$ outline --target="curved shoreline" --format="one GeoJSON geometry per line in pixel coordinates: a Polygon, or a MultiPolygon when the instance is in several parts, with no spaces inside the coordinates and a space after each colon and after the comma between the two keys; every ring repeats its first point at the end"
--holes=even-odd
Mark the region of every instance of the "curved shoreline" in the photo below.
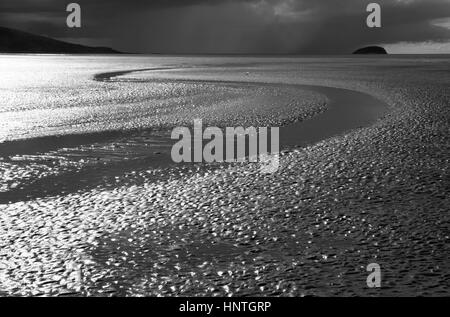
{"type": "MultiPolygon", "coordinates": [[[[369,126],[377,121],[382,115],[386,113],[389,106],[383,102],[367,94],[347,89],[310,85],[241,81],[232,81],[185,79],[168,79],[163,81],[176,82],[203,83],[216,84],[235,84],[280,87],[291,87],[316,92],[327,97],[329,101],[324,112],[318,114],[309,119],[280,127],[280,146],[287,148],[302,146],[308,146],[335,136],[341,135],[354,129],[369,126]]],[[[135,130],[109,130],[77,134],[53,135],[24,139],[13,140],[0,143],[0,152],[3,157],[15,155],[29,155],[48,152],[63,147],[73,147],[92,143],[112,140],[116,138],[143,132],[151,132],[154,128],[149,127],[135,130]]],[[[94,75],[93,80],[103,82],[114,82],[116,77],[137,72],[182,69],[178,67],[156,67],[152,68],[137,69],[102,73],[94,75]]],[[[151,79],[138,82],[156,82],[151,79]]]]}
{"type": "MultiPolygon", "coordinates": [[[[176,82],[205,83],[216,84],[250,84],[260,86],[268,86],[291,87],[308,90],[326,96],[329,101],[324,112],[318,114],[309,119],[280,127],[280,146],[287,148],[302,146],[308,146],[335,136],[341,135],[357,128],[367,127],[376,122],[385,113],[390,106],[370,95],[363,93],[346,89],[311,85],[273,83],[261,82],[239,81],[203,80],[193,79],[168,79],[163,81],[176,82]]],[[[133,135],[140,132],[150,133],[155,128],[149,127],[135,130],[109,130],[79,134],[53,135],[24,139],[13,140],[0,143],[0,151],[3,157],[15,155],[29,155],[48,152],[63,147],[73,147],[92,143],[112,140],[120,136],[133,135]]],[[[138,69],[95,74],[92,80],[104,82],[114,82],[116,77],[137,72],[182,69],[178,67],[158,67],[154,68],[138,69]]],[[[153,82],[156,80],[150,79],[141,82],[153,82]]]]}
{"type": "Polygon", "coordinates": [[[129,70],[119,71],[100,73],[96,74],[93,76],[93,80],[103,82],[107,82],[116,77],[125,75],[130,73],[148,71],[149,71],[169,70],[174,68],[157,67],[155,68],[149,68],[141,69],[129,70]]]}
{"type": "MultiPolygon", "coordinates": [[[[122,164],[112,164],[102,173],[94,177],[89,175],[91,167],[84,168],[85,178],[91,180],[75,186],[70,186],[71,190],[87,189],[99,183],[95,178],[100,178],[104,174],[121,175],[132,170],[138,169],[143,167],[152,169],[171,168],[178,165],[171,160],[171,149],[176,140],[171,140],[169,131],[157,131],[152,127],[136,130],[117,130],[96,132],[81,134],[70,134],[59,136],[50,136],[6,142],[0,145],[0,151],[3,157],[18,155],[40,155],[44,160],[48,152],[63,150],[60,154],[64,156],[64,149],[72,148],[80,155],[90,159],[97,156],[94,167],[104,161],[108,161],[110,156],[122,158],[122,164]],[[111,144],[115,150],[111,153],[102,150],[97,153],[89,152],[88,147],[95,143],[104,143],[111,144]],[[136,162],[128,161],[128,148],[132,152],[136,150],[140,157],[136,162]],[[137,144],[137,148],[115,147],[124,140],[132,141],[133,144],[137,144]]],[[[373,97],[359,92],[343,89],[318,86],[298,85],[287,85],[311,91],[326,96],[328,100],[325,111],[319,113],[309,119],[285,125],[280,127],[280,151],[309,146],[346,133],[358,128],[369,126],[379,119],[389,107],[373,97]]],[[[81,172],[80,170],[73,173],[64,173],[60,176],[50,177],[50,181],[54,182],[72,179],[71,183],[76,184],[81,172]]],[[[134,71],[118,71],[95,75],[95,80],[110,82],[114,77],[134,71]]],[[[23,193],[18,189],[0,195],[0,202],[22,199],[23,193]]],[[[32,188],[38,188],[46,183],[45,179],[35,184],[32,188]]],[[[267,83],[253,83],[257,85],[274,86],[267,83]]],[[[61,189],[57,188],[50,194],[56,194],[61,189]]],[[[226,84],[230,82],[217,81],[216,83],[226,84]]],[[[24,192],[31,191],[30,187],[26,187],[24,192]]],[[[188,80],[197,83],[202,81],[196,80],[188,80]]],[[[273,84],[277,86],[287,86],[282,84],[273,84]]],[[[52,187],[47,184],[46,188],[52,187]]]]}
{"type": "MultiPolygon", "coordinates": [[[[308,146],[335,136],[341,135],[354,129],[367,127],[374,123],[387,112],[389,105],[368,94],[347,89],[313,85],[285,84],[258,82],[236,81],[204,80],[191,79],[170,79],[169,82],[180,82],[226,84],[253,84],[261,86],[288,86],[311,91],[324,95],[328,98],[327,109],[311,118],[306,120],[280,127],[280,145],[285,147],[302,146],[308,146]]],[[[94,80],[108,82],[112,81],[119,82],[122,80],[113,80],[117,77],[138,72],[142,72],[164,70],[185,69],[187,68],[157,68],[139,69],[98,74],[94,76],[94,80]]],[[[149,80],[137,80],[137,81],[151,83],[155,81],[151,79],[149,80]]]]}

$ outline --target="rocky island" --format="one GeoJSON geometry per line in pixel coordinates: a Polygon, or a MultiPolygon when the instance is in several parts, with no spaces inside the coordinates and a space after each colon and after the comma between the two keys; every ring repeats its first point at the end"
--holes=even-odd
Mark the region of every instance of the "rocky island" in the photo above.
{"type": "Polygon", "coordinates": [[[386,50],[382,47],[378,46],[370,46],[362,48],[361,48],[352,53],[358,55],[386,55],[388,54],[386,50]]]}

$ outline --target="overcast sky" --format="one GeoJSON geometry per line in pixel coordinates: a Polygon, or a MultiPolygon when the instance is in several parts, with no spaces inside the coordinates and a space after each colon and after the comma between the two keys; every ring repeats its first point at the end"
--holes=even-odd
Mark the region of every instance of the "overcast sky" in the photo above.
{"type": "Polygon", "coordinates": [[[128,52],[157,53],[253,53],[272,54],[276,53],[317,54],[328,53],[332,54],[349,53],[362,46],[376,44],[385,45],[391,53],[450,53],[450,0],[386,0],[382,1],[348,0],[84,0],[72,1],[50,0],[0,0],[0,25],[23,30],[64,40],[91,45],[104,45],[128,52]],[[366,6],[371,2],[378,2],[382,8],[382,28],[372,30],[366,26],[366,6]],[[71,2],[80,3],[82,10],[82,29],[71,29],[66,26],[66,5],[71,2]]]}

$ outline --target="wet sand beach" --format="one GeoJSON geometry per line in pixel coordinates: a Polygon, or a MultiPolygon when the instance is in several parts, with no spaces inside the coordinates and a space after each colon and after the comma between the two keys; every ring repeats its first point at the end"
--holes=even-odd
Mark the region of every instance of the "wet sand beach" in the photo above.
{"type": "MultiPolygon", "coordinates": [[[[36,57],[22,72],[23,78],[4,81],[0,94],[5,101],[1,109],[0,182],[0,292],[21,295],[200,295],[273,295],[277,296],[334,295],[425,295],[448,296],[450,283],[449,248],[449,139],[450,61],[449,57],[322,58],[238,58],[152,57],[106,58],[85,57],[82,63],[74,57],[64,61],[55,57],[36,57]],[[199,164],[172,165],[169,156],[171,127],[191,125],[194,118],[202,118],[207,126],[281,126],[281,170],[268,176],[260,173],[258,164],[199,164]],[[366,288],[367,264],[380,263],[383,274],[383,288],[375,290],[366,288]],[[40,74],[50,73],[54,82],[39,81],[40,74]]],[[[15,72],[14,56],[1,56],[0,62],[6,71],[15,72]]]]}

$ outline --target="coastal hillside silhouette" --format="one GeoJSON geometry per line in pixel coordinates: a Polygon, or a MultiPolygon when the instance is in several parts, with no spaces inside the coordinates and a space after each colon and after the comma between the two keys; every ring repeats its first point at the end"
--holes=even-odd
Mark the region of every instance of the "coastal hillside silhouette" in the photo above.
{"type": "Polygon", "coordinates": [[[0,53],[37,53],[60,54],[118,54],[119,52],[107,47],[92,47],[76,44],[66,42],[17,30],[3,27],[0,27],[0,53]]]}

